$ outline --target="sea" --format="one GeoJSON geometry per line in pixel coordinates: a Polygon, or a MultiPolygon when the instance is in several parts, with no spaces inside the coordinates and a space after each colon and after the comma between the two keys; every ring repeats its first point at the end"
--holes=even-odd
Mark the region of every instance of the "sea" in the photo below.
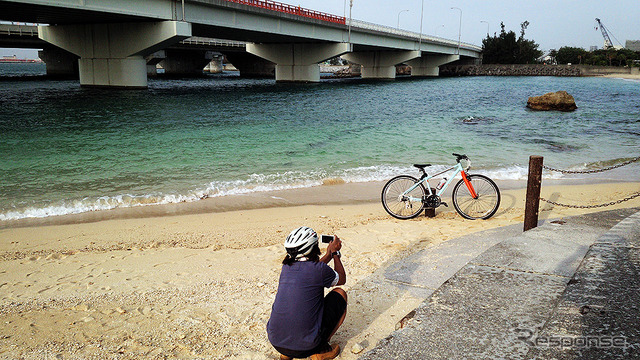
{"type": "MultiPolygon", "coordinates": [[[[393,81],[350,79],[331,79],[312,84],[280,84],[271,79],[243,79],[235,71],[209,75],[195,79],[173,79],[151,78],[146,90],[83,89],[77,80],[44,79],[45,64],[0,64],[0,221],[47,217],[120,208],[198,201],[207,198],[317,186],[329,183],[350,183],[384,181],[398,174],[418,174],[413,163],[432,163],[431,173],[455,164],[453,153],[466,153],[472,161],[471,173],[483,173],[496,180],[526,180],[530,155],[543,155],[545,165],[561,169],[584,170],[611,166],[640,156],[640,81],[589,77],[466,77],[417,79],[403,76],[393,81]],[[574,96],[579,109],[573,112],[536,112],[525,108],[528,97],[563,90],[574,96]]],[[[640,181],[640,167],[637,162],[611,173],[567,175],[546,170],[545,179],[583,178],[630,181],[640,181]]]]}

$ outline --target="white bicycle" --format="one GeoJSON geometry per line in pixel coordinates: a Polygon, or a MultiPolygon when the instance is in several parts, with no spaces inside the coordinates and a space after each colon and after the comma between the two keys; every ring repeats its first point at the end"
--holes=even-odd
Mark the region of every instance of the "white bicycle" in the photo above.
{"type": "Polygon", "coordinates": [[[457,164],[439,173],[429,176],[424,169],[431,164],[414,164],[421,172],[420,180],[408,175],[401,175],[393,178],[386,183],[382,191],[381,198],[384,209],[392,216],[399,219],[410,219],[416,217],[425,208],[436,208],[446,203],[442,202],[441,196],[459,173],[463,179],[457,182],[452,192],[452,200],[455,210],[463,217],[467,219],[487,219],[494,215],[500,205],[500,192],[494,181],[483,175],[471,175],[467,173],[472,164],[467,155],[455,154],[457,164]],[[440,183],[436,188],[431,188],[428,180],[449,172],[454,172],[450,179],[440,183]],[[462,166],[461,161],[466,162],[466,166],[462,166]]]}

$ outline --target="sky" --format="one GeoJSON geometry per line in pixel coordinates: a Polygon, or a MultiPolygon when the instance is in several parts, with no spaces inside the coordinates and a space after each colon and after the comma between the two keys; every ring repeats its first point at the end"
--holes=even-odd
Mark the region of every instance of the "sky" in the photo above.
{"type": "MultiPolygon", "coordinates": [[[[527,20],[530,24],[525,33],[525,38],[535,41],[544,52],[565,46],[580,47],[588,50],[591,46],[603,47],[603,39],[600,30],[596,30],[596,17],[600,19],[609,31],[614,45],[625,45],[626,40],[640,40],[640,0],[619,0],[615,1],[595,0],[540,0],[532,1],[510,0],[406,0],[402,1],[376,0],[353,0],[351,11],[353,19],[394,27],[419,32],[421,8],[424,1],[424,9],[422,30],[424,34],[457,40],[460,26],[460,15],[462,11],[461,41],[481,46],[482,39],[486,37],[488,29],[491,35],[500,31],[500,23],[503,22],[506,30],[520,33],[520,24],[527,20]],[[453,6],[462,10],[452,9],[453,6]]],[[[349,0],[279,0],[282,2],[310,9],[349,17],[349,0]]],[[[37,58],[36,50],[0,49],[0,55],[15,55],[25,58],[37,58]]]]}

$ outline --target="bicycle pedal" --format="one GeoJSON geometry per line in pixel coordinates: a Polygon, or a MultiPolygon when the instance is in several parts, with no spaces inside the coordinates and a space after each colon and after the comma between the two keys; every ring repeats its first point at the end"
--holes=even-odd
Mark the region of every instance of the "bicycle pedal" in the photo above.
{"type": "Polygon", "coordinates": [[[448,204],[445,202],[441,202],[441,205],[445,205],[443,206],[448,207],[448,204]]]}

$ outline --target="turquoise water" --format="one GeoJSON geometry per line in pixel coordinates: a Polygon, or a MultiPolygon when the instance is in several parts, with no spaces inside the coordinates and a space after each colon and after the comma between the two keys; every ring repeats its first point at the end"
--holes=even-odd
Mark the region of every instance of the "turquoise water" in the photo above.
{"type": "MultiPolygon", "coordinates": [[[[601,78],[487,77],[416,79],[404,78],[393,81],[331,80],[316,84],[277,84],[272,80],[239,79],[233,73],[192,80],[149,80],[149,90],[105,90],[81,88],[76,81],[62,81],[2,79],[0,85],[0,220],[40,217],[122,207],[197,200],[201,198],[318,185],[328,178],[340,178],[348,182],[384,180],[400,172],[415,173],[410,164],[429,161],[441,168],[452,162],[451,152],[467,153],[472,160],[475,172],[485,173],[496,179],[525,179],[529,154],[542,155],[549,166],[578,169],[601,166],[640,155],[640,82],[601,78]],[[580,109],[571,113],[529,111],[525,108],[527,97],[564,89],[574,96],[580,109]]],[[[638,178],[639,166],[629,166],[623,176],[638,178]]],[[[563,177],[554,172],[546,177],[563,177]]]]}

